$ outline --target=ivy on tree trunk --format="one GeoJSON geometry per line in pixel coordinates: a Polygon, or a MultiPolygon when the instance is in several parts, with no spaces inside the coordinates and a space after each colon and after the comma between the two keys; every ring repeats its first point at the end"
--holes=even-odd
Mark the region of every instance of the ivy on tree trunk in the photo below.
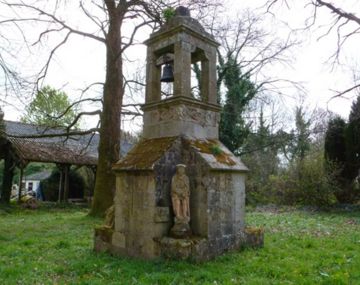
{"type": "Polygon", "coordinates": [[[103,215],[106,210],[113,202],[113,198],[115,191],[115,176],[112,172],[112,165],[119,160],[120,140],[120,126],[121,106],[124,92],[123,81],[121,39],[121,33],[122,15],[111,0],[107,5],[109,17],[109,28],[106,39],[106,78],[104,86],[103,103],[103,108],[101,118],[98,166],[96,176],[93,204],[91,211],[91,215],[103,215]]]}

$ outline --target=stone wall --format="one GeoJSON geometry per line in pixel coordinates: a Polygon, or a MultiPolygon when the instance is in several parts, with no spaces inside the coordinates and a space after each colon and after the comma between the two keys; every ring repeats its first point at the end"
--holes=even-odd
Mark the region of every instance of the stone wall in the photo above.
{"type": "Polygon", "coordinates": [[[156,182],[156,205],[158,206],[169,207],[172,213],[171,206],[171,199],[170,195],[171,185],[171,180],[176,171],[176,164],[182,163],[181,140],[179,137],[173,144],[171,148],[166,152],[164,154],[160,160],[154,165],[154,169],[156,182]]]}
{"type": "Polygon", "coordinates": [[[154,173],[142,171],[138,172],[117,173],[117,189],[114,201],[115,207],[115,227],[112,239],[112,251],[117,254],[146,258],[153,258],[159,256],[160,252],[159,245],[154,240],[154,238],[166,236],[170,228],[170,215],[168,207],[157,207],[156,202],[156,186],[154,173]]]}
{"type": "Polygon", "coordinates": [[[178,137],[155,163],[152,170],[133,170],[121,171],[117,173],[117,189],[115,197],[115,227],[112,239],[112,249],[114,253],[145,258],[159,257],[162,253],[164,243],[167,252],[171,252],[174,242],[170,239],[165,243],[158,242],[169,235],[170,229],[173,225],[173,214],[170,194],[171,182],[177,164],[181,163],[187,165],[186,172],[189,178],[191,195],[190,200],[190,226],[194,235],[190,240],[197,240],[196,244],[191,242],[191,249],[189,255],[201,260],[208,259],[229,250],[238,248],[244,240],[245,212],[245,173],[237,171],[211,168],[199,151],[190,144],[186,143],[186,139],[178,137]]]}
{"type": "Polygon", "coordinates": [[[190,148],[184,148],[183,152],[184,158],[184,162],[187,166],[188,174],[191,186],[191,228],[196,236],[203,237],[208,240],[208,248],[206,251],[209,256],[214,256],[228,250],[234,249],[239,246],[243,239],[243,234],[245,226],[245,184],[246,174],[238,172],[215,170],[210,169],[205,161],[201,158],[197,152],[190,148]]]}

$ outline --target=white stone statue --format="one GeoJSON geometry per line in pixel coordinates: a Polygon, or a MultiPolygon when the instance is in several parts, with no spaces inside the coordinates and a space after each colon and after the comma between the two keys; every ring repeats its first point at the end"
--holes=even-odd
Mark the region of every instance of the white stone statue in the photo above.
{"type": "Polygon", "coordinates": [[[189,203],[190,195],[190,188],[189,179],[186,174],[185,171],[186,166],[182,164],[178,164],[176,167],[176,174],[173,176],[171,186],[171,196],[175,218],[175,222],[183,222],[188,223],[190,220],[190,207],[189,203]]]}
{"type": "Polygon", "coordinates": [[[15,198],[18,197],[19,188],[17,184],[13,184],[11,190],[11,198],[15,198]]]}

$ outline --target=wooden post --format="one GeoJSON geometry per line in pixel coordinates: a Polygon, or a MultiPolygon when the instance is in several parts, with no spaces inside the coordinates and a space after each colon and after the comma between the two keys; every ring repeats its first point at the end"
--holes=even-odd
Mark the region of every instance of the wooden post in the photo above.
{"type": "Polygon", "coordinates": [[[64,177],[65,175],[64,182],[64,202],[68,202],[69,192],[69,173],[70,165],[65,165],[64,170],[64,177]]]}
{"type": "Polygon", "coordinates": [[[62,200],[63,186],[63,169],[62,165],[58,165],[58,166],[60,173],[59,185],[58,200],[59,204],[62,200]]]}
{"type": "Polygon", "coordinates": [[[8,146],[5,150],[5,158],[4,165],[3,178],[1,190],[1,195],[0,202],[3,203],[8,204],[10,201],[11,192],[13,176],[14,176],[15,163],[9,147],[8,146]]]}
{"type": "Polygon", "coordinates": [[[21,164],[20,169],[19,185],[18,198],[18,203],[21,203],[21,201],[22,188],[23,172],[24,168],[21,164]]]}

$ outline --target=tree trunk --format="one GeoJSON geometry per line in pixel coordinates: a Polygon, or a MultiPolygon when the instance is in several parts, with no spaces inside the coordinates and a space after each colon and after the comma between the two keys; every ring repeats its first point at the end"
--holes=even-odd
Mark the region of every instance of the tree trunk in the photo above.
{"type": "Polygon", "coordinates": [[[103,215],[108,207],[112,206],[115,189],[115,176],[112,171],[112,165],[119,160],[120,142],[120,123],[121,109],[124,90],[123,85],[122,59],[121,50],[121,32],[122,16],[117,10],[114,3],[113,9],[108,7],[109,17],[109,28],[106,40],[106,77],[104,86],[103,103],[103,108],[101,116],[101,120],[98,165],[97,169],[93,203],[91,213],[93,215],[103,215]]]}
{"type": "Polygon", "coordinates": [[[5,159],[3,175],[3,181],[1,191],[1,195],[0,202],[4,204],[9,204],[10,200],[12,185],[14,175],[15,163],[9,148],[9,146],[7,146],[5,152],[5,159]]]}

